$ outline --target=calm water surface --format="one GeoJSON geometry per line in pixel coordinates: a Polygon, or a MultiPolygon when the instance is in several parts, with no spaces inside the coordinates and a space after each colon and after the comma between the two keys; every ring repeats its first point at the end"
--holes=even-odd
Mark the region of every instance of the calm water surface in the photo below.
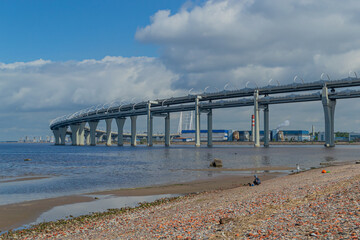
{"type": "MultiPolygon", "coordinates": [[[[303,169],[318,166],[320,162],[348,161],[358,160],[360,155],[360,146],[339,146],[329,149],[319,146],[272,146],[268,148],[254,148],[250,146],[218,146],[211,148],[204,147],[198,148],[191,146],[174,146],[167,148],[160,146],[155,146],[151,148],[143,146],[133,147],[128,146],[122,147],[112,146],[114,147],[98,146],[94,147],[58,146],[47,144],[0,144],[0,205],[30,200],[121,188],[138,187],[195,180],[229,173],[225,172],[191,171],[191,169],[206,169],[214,158],[223,159],[223,168],[248,168],[268,166],[285,166],[294,167],[298,162],[303,169]],[[50,178],[22,181],[9,181],[20,177],[46,176],[50,178]],[[32,161],[23,161],[28,157],[32,161]]],[[[240,172],[231,172],[231,174],[245,174],[240,172]]]]}

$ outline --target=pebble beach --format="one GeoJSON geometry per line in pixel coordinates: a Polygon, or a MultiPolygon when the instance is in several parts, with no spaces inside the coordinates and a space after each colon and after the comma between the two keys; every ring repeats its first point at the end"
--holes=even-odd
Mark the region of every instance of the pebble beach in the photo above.
{"type": "Polygon", "coordinates": [[[84,216],[73,219],[37,225],[30,229],[8,233],[0,235],[0,239],[360,239],[360,164],[350,163],[342,166],[334,166],[302,172],[263,181],[261,185],[252,187],[244,186],[231,189],[206,192],[192,194],[172,199],[163,199],[156,202],[143,204],[139,207],[131,209],[111,210],[106,213],[84,216]],[[328,173],[321,173],[324,168],[328,173]]]}

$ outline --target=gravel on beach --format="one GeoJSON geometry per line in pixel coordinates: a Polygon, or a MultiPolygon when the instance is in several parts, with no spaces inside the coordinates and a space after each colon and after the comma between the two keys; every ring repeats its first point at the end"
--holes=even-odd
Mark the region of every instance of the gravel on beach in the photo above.
{"type": "Polygon", "coordinates": [[[53,225],[41,230],[34,229],[22,232],[18,232],[14,235],[1,235],[0,239],[135,239],[359,239],[360,233],[360,164],[350,164],[341,166],[325,167],[330,173],[321,173],[321,169],[315,169],[299,173],[264,181],[261,185],[253,187],[247,186],[226,190],[222,190],[190,195],[148,207],[135,209],[121,213],[106,215],[96,218],[89,217],[82,222],[78,221],[71,224],[53,225]]]}

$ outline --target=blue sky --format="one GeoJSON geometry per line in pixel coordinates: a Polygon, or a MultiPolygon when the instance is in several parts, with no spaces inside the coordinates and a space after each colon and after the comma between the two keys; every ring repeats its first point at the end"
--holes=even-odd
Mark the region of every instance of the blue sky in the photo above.
{"type": "MultiPolygon", "coordinates": [[[[193,93],[202,93],[206,87],[210,91],[217,89],[241,89],[250,81],[249,87],[268,85],[270,78],[281,84],[293,83],[295,74],[307,82],[317,81],[324,72],[334,80],[348,77],[350,71],[356,71],[360,77],[360,5],[358,0],[203,0],[97,0],[80,0],[36,1],[0,0],[0,140],[16,140],[26,136],[50,136],[49,123],[52,119],[94,106],[186,95],[191,88],[193,93]]],[[[318,131],[324,130],[324,117],[321,102],[278,105],[270,107],[270,128],[275,128],[286,119],[290,121],[289,129],[310,130],[313,124],[318,131]]],[[[335,113],[335,131],[360,131],[360,99],[338,101],[335,113]]],[[[249,129],[252,108],[221,110],[214,111],[214,128],[240,130],[249,129]]],[[[171,132],[177,131],[178,115],[172,114],[171,132]]],[[[155,120],[154,132],[163,132],[163,122],[155,120]]],[[[138,125],[139,132],[147,131],[144,119],[140,117],[138,125]]],[[[125,125],[125,131],[131,130],[128,121],[125,125]]]]}
{"type": "Polygon", "coordinates": [[[121,1],[111,0],[56,0],[45,0],[27,1],[12,0],[10,1],[0,1],[0,28],[2,32],[0,36],[0,62],[7,63],[21,61],[31,61],[41,58],[56,61],[79,60],[92,58],[100,59],[106,56],[158,56],[157,47],[153,45],[141,44],[134,39],[137,28],[150,24],[150,17],[160,9],[168,9],[175,13],[183,5],[184,1],[178,0],[138,0],[134,1],[126,0],[121,1]]]}

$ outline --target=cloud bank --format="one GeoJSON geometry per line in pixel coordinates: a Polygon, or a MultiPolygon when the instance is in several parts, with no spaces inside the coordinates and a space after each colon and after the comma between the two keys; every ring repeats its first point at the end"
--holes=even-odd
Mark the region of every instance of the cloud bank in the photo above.
{"type": "Polygon", "coordinates": [[[210,84],[219,87],[229,82],[243,88],[248,80],[255,81],[260,85],[267,85],[268,81],[272,78],[284,83],[291,81],[296,74],[308,81],[318,80],[322,72],[326,72],[334,78],[346,77],[350,70],[360,70],[360,19],[359,15],[360,7],[357,1],[349,0],[345,1],[277,0],[268,1],[250,0],[209,0],[201,6],[195,6],[189,9],[184,9],[174,14],[167,10],[158,11],[151,19],[151,24],[139,29],[136,34],[136,39],[144,43],[158,44],[161,48],[162,54],[161,58],[166,66],[181,76],[174,84],[177,88],[186,87],[195,87],[202,88],[210,84]]]}
{"type": "Polygon", "coordinates": [[[73,109],[74,105],[78,106],[88,106],[96,104],[109,102],[115,100],[127,100],[140,101],[144,99],[153,99],[159,97],[165,97],[177,94],[177,90],[171,90],[171,82],[176,80],[177,76],[165,68],[159,60],[154,58],[142,57],[125,58],[121,57],[108,57],[98,60],[84,60],[80,62],[71,61],[65,62],[55,62],[40,60],[24,63],[0,64],[0,71],[1,87],[0,92],[3,103],[0,107],[2,110],[17,109],[24,111],[30,111],[40,109],[57,108],[64,109],[73,109]]]}

